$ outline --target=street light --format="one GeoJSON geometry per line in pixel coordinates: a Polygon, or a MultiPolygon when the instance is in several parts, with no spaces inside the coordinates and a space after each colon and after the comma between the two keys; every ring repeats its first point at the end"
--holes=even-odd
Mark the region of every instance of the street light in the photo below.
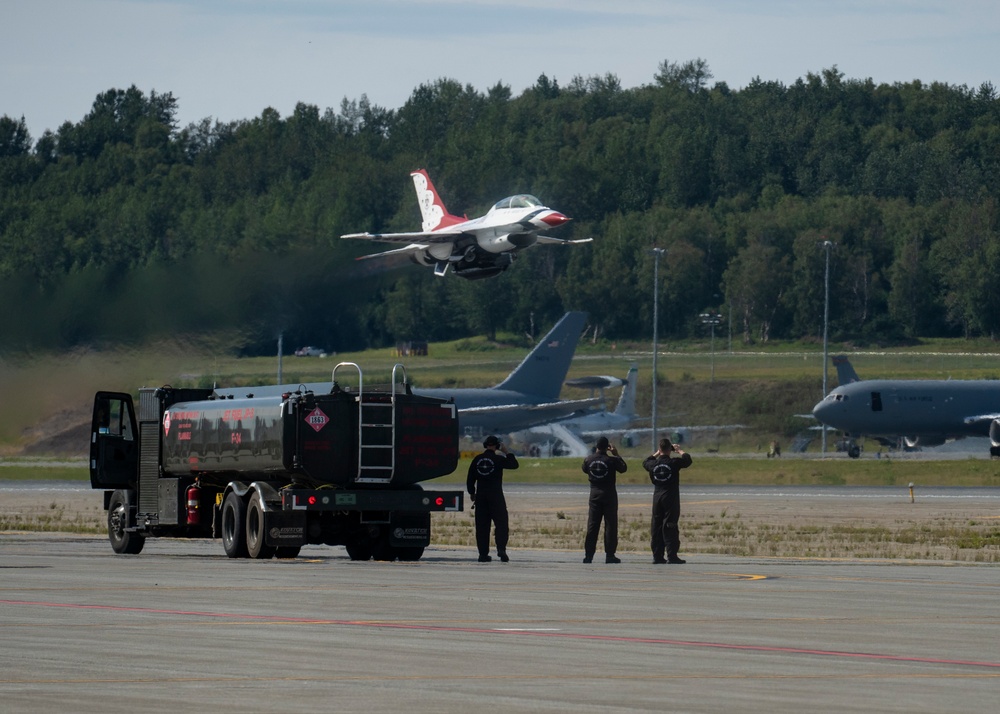
{"type": "Polygon", "coordinates": [[[658,267],[661,256],[666,253],[665,249],[653,247],[649,252],[654,256],[653,315],[653,348],[652,371],[652,412],[651,416],[652,432],[652,441],[653,451],[657,451],[658,445],[657,420],[657,346],[658,338],[658,267]]]}
{"type": "MultiPolygon", "coordinates": [[[[825,292],[824,315],[823,350],[823,376],[822,397],[825,398],[827,394],[828,368],[828,327],[829,305],[829,271],[830,251],[833,245],[830,240],[824,240],[821,244],[825,250],[825,292]]],[[[822,440],[821,451],[824,455],[827,450],[827,428],[825,424],[822,425],[822,440]]]]}
{"type": "Polygon", "coordinates": [[[279,332],[277,348],[278,354],[277,377],[277,384],[279,385],[283,383],[283,372],[282,368],[283,350],[283,332],[279,332]]]}
{"type": "Polygon", "coordinates": [[[720,314],[716,312],[706,312],[699,315],[702,325],[706,325],[710,327],[711,333],[711,384],[714,385],[714,333],[715,327],[722,323],[722,318],[720,314]]]}

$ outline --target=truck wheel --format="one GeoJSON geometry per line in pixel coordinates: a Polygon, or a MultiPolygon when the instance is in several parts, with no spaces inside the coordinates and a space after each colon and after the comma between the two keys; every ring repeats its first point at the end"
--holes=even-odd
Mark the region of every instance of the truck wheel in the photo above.
{"type": "Polygon", "coordinates": [[[292,559],[297,558],[301,550],[301,546],[278,546],[275,553],[275,557],[279,559],[292,559]]]}
{"type": "Polygon", "coordinates": [[[245,522],[245,513],[242,500],[235,492],[230,492],[224,501],[222,508],[222,536],[224,549],[229,558],[243,558],[248,557],[245,522]]]}
{"type": "Polygon", "coordinates": [[[249,556],[255,559],[270,559],[275,555],[276,547],[266,545],[265,518],[261,495],[258,491],[251,498],[248,506],[246,518],[246,545],[249,556]]]}
{"type": "Polygon", "coordinates": [[[122,490],[116,490],[112,495],[109,505],[107,516],[108,533],[111,546],[115,553],[122,554],[138,554],[144,546],[145,537],[137,533],[127,531],[128,521],[128,511],[127,500],[122,490]]]}

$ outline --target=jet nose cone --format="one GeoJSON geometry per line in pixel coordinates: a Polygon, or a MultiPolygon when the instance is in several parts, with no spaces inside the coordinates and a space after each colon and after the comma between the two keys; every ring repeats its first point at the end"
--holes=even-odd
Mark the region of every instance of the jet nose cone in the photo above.
{"type": "Polygon", "coordinates": [[[832,426],[831,419],[836,420],[837,408],[836,400],[831,395],[818,402],[813,408],[812,413],[815,418],[822,423],[832,426]]]}
{"type": "Polygon", "coordinates": [[[542,217],[541,216],[541,221],[551,227],[558,227],[570,221],[572,219],[557,211],[551,211],[542,217]]]}

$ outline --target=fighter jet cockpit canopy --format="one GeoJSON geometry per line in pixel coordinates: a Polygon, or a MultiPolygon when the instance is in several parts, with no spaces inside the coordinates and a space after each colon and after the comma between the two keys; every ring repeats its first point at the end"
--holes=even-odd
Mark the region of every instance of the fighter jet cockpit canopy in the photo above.
{"type": "Polygon", "coordinates": [[[544,205],[536,196],[525,194],[519,194],[503,199],[494,205],[494,210],[515,208],[519,209],[535,207],[544,207],[544,205]]]}

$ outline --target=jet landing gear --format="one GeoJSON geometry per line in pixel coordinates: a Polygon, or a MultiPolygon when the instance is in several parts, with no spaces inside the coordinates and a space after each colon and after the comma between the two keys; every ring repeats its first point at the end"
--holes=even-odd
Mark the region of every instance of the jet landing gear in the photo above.
{"type": "Polygon", "coordinates": [[[861,447],[854,439],[845,437],[836,442],[836,451],[841,452],[845,452],[849,458],[856,459],[860,457],[862,451],[861,447]]]}

